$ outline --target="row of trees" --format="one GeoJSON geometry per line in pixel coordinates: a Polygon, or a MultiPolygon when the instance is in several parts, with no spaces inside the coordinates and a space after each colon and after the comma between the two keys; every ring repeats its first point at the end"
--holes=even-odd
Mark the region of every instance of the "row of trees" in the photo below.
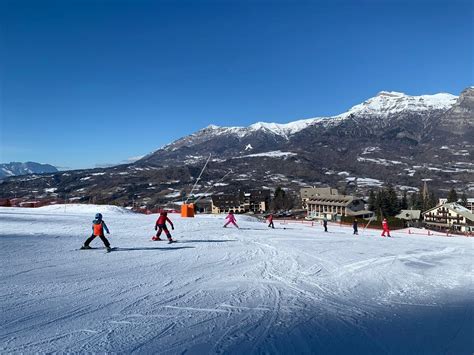
{"type": "MultiPolygon", "coordinates": [[[[397,215],[403,209],[412,209],[425,211],[436,206],[438,202],[438,198],[433,191],[428,192],[426,185],[416,193],[407,194],[405,191],[400,198],[397,194],[393,186],[389,185],[376,191],[372,190],[369,191],[368,206],[369,210],[374,211],[378,216],[391,217],[397,215]]],[[[298,205],[297,196],[288,193],[280,187],[277,187],[270,203],[270,209],[274,211],[283,210],[288,210],[298,205]]],[[[449,193],[447,198],[447,202],[460,202],[460,205],[467,206],[467,196],[463,193],[460,198],[453,187],[449,193]]]]}
{"type": "MultiPolygon", "coordinates": [[[[411,193],[408,197],[406,192],[404,192],[401,198],[398,197],[394,188],[390,185],[376,191],[370,190],[368,202],[369,210],[374,211],[377,215],[381,215],[385,217],[389,217],[394,216],[399,213],[401,209],[412,209],[424,211],[428,210],[436,206],[438,202],[438,198],[434,192],[428,192],[426,188],[421,189],[416,193],[411,193]]],[[[452,188],[449,193],[447,198],[447,202],[458,202],[465,207],[468,205],[467,197],[464,192],[460,198],[454,188],[452,188]]]]}
{"type": "Polygon", "coordinates": [[[421,190],[417,193],[413,193],[408,196],[405,191],[400,199],[392,185],[389,185],[375,192],[372,190],[369,191],[368,206],[369,210],[374,211],[378,216],[391,217],[396,215],[403,209],[416,209],[424,211],[436,206],[438,199],[434,192],[428,193],[425,189],[421,190]]]}
{"type": "Polygon", "coordinates": [[[449,192],[447,198],[447,202],[459,202],[462,206],[466,207],[468,203],[466,193],[465,195],[464,191],[460,198],[454,188],[452,188],[449,192]]]}
{"type": "Polygon", "coordinates": [[[275,190],[274,195],[270,203],[270,211],[288,210],[293,208],[297,203],[295,200],[295,196],[289,193],[288,193],[280,187],[277,187],[275,190]]]}

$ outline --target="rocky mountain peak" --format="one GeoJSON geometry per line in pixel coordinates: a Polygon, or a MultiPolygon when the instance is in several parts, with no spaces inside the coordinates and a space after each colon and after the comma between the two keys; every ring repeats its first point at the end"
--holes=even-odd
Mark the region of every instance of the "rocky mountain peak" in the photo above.
{"type": "Polygon", "coordinates": [[[354,106],[347,112],[339,116],[347,116],[351,115],[364,116],[389,116],[396,115],[403,112],[423,112],[431,110],[436,110],[445,111],[451,108],[456,102],[457,96],[446,93],[441,93],[430,95],[411,96],[403,93],[391,91],[392,92],[382,91],[375,96],[358,105],[354,106]]]}
{"type": "Polygon", "coordinates": [[[474,132],[474,87],[469,87],[462,91],[455,103],[441,120],[439,128],[443,131],[452,133],[463,136],[470,137],[474,132]]]}

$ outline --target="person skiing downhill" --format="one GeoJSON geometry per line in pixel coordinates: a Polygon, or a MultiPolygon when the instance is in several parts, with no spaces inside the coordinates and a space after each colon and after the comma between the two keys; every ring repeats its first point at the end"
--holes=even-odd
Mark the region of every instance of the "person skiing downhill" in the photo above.
{"type": "Polygon", "coordinates": [[[96,213],[95,218],[92,223],[92,234],[85,242],[81,249],[92,249],[89,245],[95,237],[99,237],[102,241],[106,247],[107,251],[111,251],[112,249],[109,242],[105,236],[104,233],[104,229],[108,235],[109,234],[110,234],[109,230],[106,224],[103,220],[103,217],[101,213],[96,213]]]}
{"type": "Polygon", "coordinates": [[[382,225],[383,231],[381,235],[383,237],[385,237],[385,233],[387,233],[388,237],[391,237],[389,228],[388,223],[385,217],[382,222],[382,225]]]}
{"type": "Polygon", "coordinates": [[[353,235],[358,235],[358,222],[356,218],[355,218],[353,222],[353,235]]]}
{"type": "Polygon", "coordinates": [[[270,227],[274,229],[273,216],[274,215],[270,214],[267,219],[269,223],[268,227],[270,228],[270,227]]]}
{"type": "Polygon", "coordinates": [[[174,230],[174,226],[170,219],[167,216],[167,212],[163,210],[160,214],[160,215],[155,224],[155,230],[157,230],[157,234],[153,237],[152,238],[153,241],[161,241],[160,234],[161,236],[162,231],[164,231],[168,239],[169,243],[175,242],[174,241],[166,225],[166,221],[167,223],[168,221],[171,226],[172,230],[174,230]]]}
{"type": "Polygon", "coordinates": [[[234,215],[233,211],[230,211],[226,218],[224,218],[228,220],[228,221],[223,227],[225,228],[231,223],[238,228],[239,228],[237,224],[236,223],[236,219],[234,215]]]}

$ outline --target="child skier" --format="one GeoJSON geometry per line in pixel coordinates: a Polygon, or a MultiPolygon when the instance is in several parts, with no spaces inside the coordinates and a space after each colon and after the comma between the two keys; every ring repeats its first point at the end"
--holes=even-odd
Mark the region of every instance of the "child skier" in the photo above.
{"type": "Polygon", "coordinates": [[[383,231],[381,235],[383,237],[385,237],[385,233],[387,233],[389,238],[390,237],[391,237],[389,228],[388,223],[385,217],[382,222],[382,225],[383,231]]]}
{"type": "Polygon", "coordinates": [[[353,234],[355,235],[358,235],[358,222],[356,218],[355,218],[353,222],[353,232],[354,230],[353,234]]]}
{"type": "Polygon", "coordinates": [[[164,231],[168,239],[169,243],[173,243],[174,241],[166,225],[166,222],[169,222],[171,226],[172,230],[174,230],[174,226],[170,219],[167,216],[167,212],[163,211],[160,214],[160,215],[155,224],[155,230],[157,230],[157,232],[156,236],[152,237],[153,242],[154,241],[161,241],[160,234],[161,236],[162,231],[164,231]]]}
{"type": "Polygon", "coordinates": [[[267,219],[269,223],[268,227],[270,228],[270,227],[274,229],[273,216],[274,215],[270,214],[267,219]]]}
{"type": "Polygon", "coordinates": [[[92,249],[89,245],[92,241],[97,236],[101,239],[105,246],[108,252],[112,250],[111,246],[110,248],[110,243],[104,235],[104,229],[108,235],[109,234],[110,234],[108,227],[102,219],[102,214],[98,212],[95,216],[95,218],[92,223],[92,234],[85,242],[81,249],[92,249]]]}
{"type": "Polygon", "coordinates": [[[233,211],[230,211],[226,218],[224,218],[228,220],[228,221],[223,227],[225,228],[231,223],[238,228],[239,228],[237,224],[236,225],[236,220],[233,211]]]}

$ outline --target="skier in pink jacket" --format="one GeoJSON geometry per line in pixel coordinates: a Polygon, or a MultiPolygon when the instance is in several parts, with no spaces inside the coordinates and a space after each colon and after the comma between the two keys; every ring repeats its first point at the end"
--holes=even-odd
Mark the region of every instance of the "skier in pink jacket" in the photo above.
{"type": "Polygon", "coordinates": [[[225,228],[231,223],[238,228],[239,228],[237,224],[236,225],[236,220],[233,211],[230,211],[226,218],[224,218],[228,220],[228,221],[223,227],[225,228]]]}

